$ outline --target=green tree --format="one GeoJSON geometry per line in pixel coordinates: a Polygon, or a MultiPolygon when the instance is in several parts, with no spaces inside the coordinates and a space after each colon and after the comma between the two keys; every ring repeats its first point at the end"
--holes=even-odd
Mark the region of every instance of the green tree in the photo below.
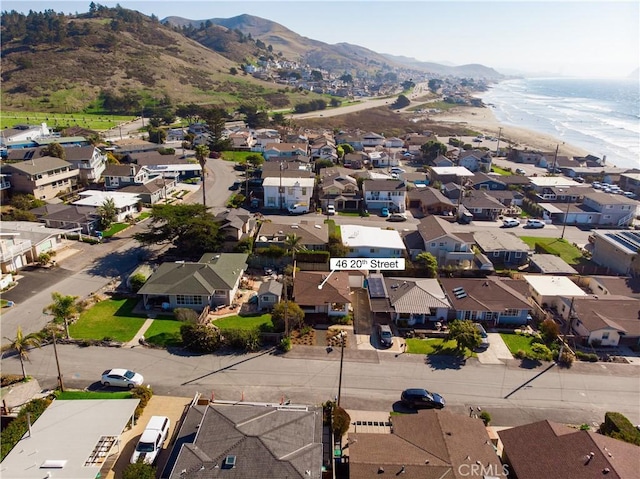
{"type": "Polygon", "coordinates": [[[203,204],[206,208],[206,185],[205,181],[206,177],[206,163],[210,153],[210,148],[206,145],[198,145],[195,149],[196,158],[201,168],[202,182],[202,186],[203,204]]]}
{"type": "Polygon", "coordinates": [[[444,155],[447,151],[446,145],[436,140],[429,140],[419,148],[427,161],[432,161],[436,159],[440,155],[444,155]]]}
{"type": "Polygon", "coordinates": [[[295,260],[295,253],[302,250],[306,249],[301,242],[302,238],[294,233],[292,234],[288,234],[286,235],[284,243],[288,253],[290,254],[293,260],[295,260]]]}
{"type": "Polygon", "coordinates": [[[10,341],[9,348],[17,353],[19,359],[21,364],[23,379],[27,379],[24,361],[30,361],[29,356],[29,349],[35,347],[40,348],[41,345],[39,337],[33,333],[26,335],[23,334],[21,326],[18,325],[15,338],[4,337],[9,341],[10,341]]]}
{"type": "Polygon", "coordinates": [[[53,292],[51,295],[53,301],[54,302],[44,308],[44,312],[52,314],[54,317],[54,321],[58,323],[63,322],[65,327],[65,333],[68,340],[69,338],[69,321],[75,317],[80,312],[80,308],[77,302],[78,296],[67,295],[65,296],[57,292],[53,292]]]}
{"type": "Polygon", "coordinates": [[[427,277],[432,278],[436,278],[438,273],[438,266],[437,259],[431,253],[427,252],[422,252],[416,256],[416,259],[421,266],[421,267],[425,269],[427,273],[427,277]]]}
{"type": "Polygon", "coordinates": [[[102,205],[98,207],[96,211],[100,217],[100,227],[102,231],[109,229],[117,217],[117,208],[115,202],[113,198],[107,198],[102,205]]]}
{"type": "Polygon", "coordinates": [[[221,345],[221,338],[218,330],[207,325],[201,324],[193,324],[189,323],[181,326],[180,330],[183,346],[190,351],[200,353],[211,353],[216,351],[221,345]]]}
{"type": "Polygon", "coordinates": [[[9,204],[14,208],[26,211],[39,207],[43,206],[47,203],[42,200],[36,199],[34,195],[30,194],[25,194],[15,193],[11,198],[9,204]]]}
{"type": "Polygon", "coordinates": [[[137,462],[139,463],[128,464],[125,468],[122,473],[122,479],[156,479],[156,468],[152,465],[142,462],[137,462]]]}
{"type": "Polygon", "coordinates": [[[56,142],[53,142],[41,150],[41,156],[50,156],[58,158],[64,160],[66,159],[66,154],[65,150],[63,146],[56,142]]]}
{"type": "Polygon", "coordinates": [[[246,161],[254,168],[257,168],[261,166],[265,161],[263,156],[259,154],[251,154],[246,157],[246,161]]]}
{"type": "Polygon", "coordinates": [[[282,301],[275,305],[272,311],[272,321],[276,332],[287,332],[301,327],[304,320],[304,313],[298,304],[291,301],[282,301]]]}
{"type": "Polygon", "coordinates": [[[449,333],[449,339],[455,340],[457,344],[457,349],[460,353],[464,353],[465,349],[468,349],[472,351],[480,345],[482,340],[480,333],[472,321],[466,320],[455,320],[450,324],[449,333]]]}
{"type": "Polygon", "coordinates": [[[129,278],[129,281],[130,287],[133,292],[137,292],[140,290],[147,280],[147,277],[142,273],[136,273],[129,278]]]}
{"type": "Polygon", "coordinates": [[[341,145],[345,155],[351,153],[353,153],[355,150],[353,146],[347,143],[342,143],[341,145]]]}
{"type": "Polygon", "coordinates": [[[391,105],[393,109],[394,108],[403,108],[410,105],[411,102],[410,102],[409,98],[404,95],[399,95],[395,102],[391,105]]]}
{"type": "Polygon", "coordinates": [[[330,253],[331,257],[345,257],[349,251],[348,252],[348,247],[344,245],[339,235],[337,234],[329,234],[328,249],[330,253]]]}
{"type": "Polygon", "coordinates": [[[539,329],[545,342],[550,343],[556,340],[560,333],[559,325],[552,319],[549,318],[540,323],[539,329]]]}
{"type": "Polygon", "coordinates": [[[206,252],[217,251],[220,245],[219,230],[219,225],[213,215],[209,213],[204,205],[196,204],[180,204],[176,205],[153,205],[148,230],[135,234],[134,238],[144,244],[162,244],[173,243],[177,250],[183,252],[188,252],[189,257],[198,257],[206,252]]]}

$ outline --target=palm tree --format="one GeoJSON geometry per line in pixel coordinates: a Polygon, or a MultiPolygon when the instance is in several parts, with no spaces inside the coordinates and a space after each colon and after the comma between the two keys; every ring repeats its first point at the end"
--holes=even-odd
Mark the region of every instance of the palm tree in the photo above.
{"type": "Polygon", "coordinates": [[[74,317],[80,310],[80,309],[76,301],[78,297],[69,295],[64,296],[57,292],[53,292],[51,295],[54,302],[47,306],[44,310],[44,312],[48,312],[52,314],[57,322],[64,321],[66,337],[70,339],[68,321],[74,317]]]}
{"type": "Polygon", "coordinates": [[[117,216],[117,208],[115,202],[113,198],[107,198],[102,205],[97,208],[97,212],[100,217],[100,226],[103,231],[109,229],[112,223],[116,220],[117,216]]]}
{"type": "Polygon", "coordinates": [[[199,145],[195,147],[195,152],[196,158],[199,163],[201,167],[202,181],[203,204],[206,208],[206,192],[205,183],[206,171],[205,171],[207,159],[210,153],[210,150],[207,145],[199,145]]]}
{"type": "Polygon", "coordinates": [[[301,242],[301,237],[295,234],[286,235],[284,243],[288,252],[291,254],[293,260],[295,261],[295,252],[305,249],[301,242]]]}
{"type": "Polygon", "coordinates": [[[26,381],[26,372],[24,362],[25,360],[29,361],[28,350],[33,347],[40,347],[40,339],[33,333],[29,334],[25,336],[22,331],[21,326],[18,326],[16,333],[16,337],[12,339],[5,337],[5,339],[11,341],[9,348],[17,352],[21,365],[23,377],[26,381]]]}

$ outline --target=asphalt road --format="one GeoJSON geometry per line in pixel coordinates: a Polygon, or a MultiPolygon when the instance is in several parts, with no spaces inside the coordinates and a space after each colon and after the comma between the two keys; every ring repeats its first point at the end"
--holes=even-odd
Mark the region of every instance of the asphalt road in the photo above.
{"type": "MultiPolygon", "coordinates": [[[[545,419],[574,424],[602,422],[605,411],[620,411],[634,423],[640,422],[640,384],[636,365],[578,363],[568,370],[547,363],[531,369],[521,367],[519,361],[511,361],[504,365],[483,365],[472,359],[464,365],[445,360],[430,362],[422,356],[377,351],[345,351],[341,402],[346,408],[362,410],[389,410],[402,408],[397,404],[401,390],[410,387],[426,387],[440,393],[446,398],[449,409],[465,413],[472,407],[489,411],[493,417],[492,425],[515,425],[545,419]]],[[[328,352],[321,348],[296,347],[287,355],[276,355],[266,352],[255,354],[229,354],[190,356],[136,346],[132,348],[82,348],[70,345],[59,345],[58,350],[66,387],[100,389],[98,381],[102,370],[114,367],[127,367],[141,373],[157,394],[190,397],[196,392],[209,396],[213,391],[218,399],[255,401],[276,402],[284,395],[295,403],[317,404],[337,396],[340,350],[328,352]]],[[[38,379],[42,387],[53,388],[56,384],[57,373],[52,347],[48,346],[31,352],[27,372],[38,379]]],[[[2,359],[3,373],[20,373],[20,364],[16,357],[2,359]]]]}

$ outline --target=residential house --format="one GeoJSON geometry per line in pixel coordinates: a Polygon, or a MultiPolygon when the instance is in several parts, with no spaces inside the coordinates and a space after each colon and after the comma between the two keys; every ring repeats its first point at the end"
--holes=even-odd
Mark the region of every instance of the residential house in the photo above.
{"type": "Polygon", "coordinates": [[[538,201],[545,201],[563,203],[574,203],[583,201],[584,195],[593,191],[593,190],[585,185],[564,187],[564,186],[553,186],[545,186],[541,187],[541,191],[536,194],[538,201]]]}
{"type": "MultiPolygon", "coordinates": [[[[370,479],[376,477],[393,477],[398,476],[404,479],[435,479],[440,478],[461,479],[476,476],[481,464],[483,472],[476,477],[504,477],[504,469],[482,421],[462,414],[457,414],[444,410],[422,410],[414,414],[404,414],[394,415],[389,418],[389,423],[377,428],[375,432],[356,425],[354,431],[348,433],[349,455],[349,479],[370,479]]],[[[366,416],[361,422],[366,425],[366,416]]]]}
{"type": "Polygon", "coordinates": [[[269,143],[264,147],[263,155],[267,161],[274,157],[290,158],[294,159],[297,157],[309,156],[308,145],[305,143],[269,143]]]}
{"type": "Polygon", "coordinates": [[[138,138],[127,138],[119,140],[111,141],[112,145],[115,149],[115,153],[119,154],[124,156],[128,154],[145,152],[157,150],[163,145],[161,145],[138,138]]]}
{"type": "Polygon", "coordinates": [[[108,164],[103,173],[103,176],[106,188],[115,190],[126,186],[143,184],[149,181],[150,177],[148,167],[134,164],[108,164]]]}
{"type": "Polygon", "coordinates": [[[50,204],[31,210],[40,221],[44,222],[47,227],[60,229],[81,234],[92,235],[97,231],[100,218],[94,207],[69,205],[61,204],[50,204]]]}
{"type": "Polygon", "coordinates": [[[275,279],[271,279],[261,283],[258,290],[258,308],[260,311],[273,309],[274,306],[280,302],[283,290],[283,284],[275,279]]]}
{"type": "Polygon", "coordinates": [[[633,193],[640,198],[640,172],[628,172],[620,175],[620,186],[623,190],[628,191],[633,193]]]}
{"type": "Polygon", "coordinates": [[[167,131],[167,142],[179,141],[183,141],[185,137],[185,129],[181,128],[169,128],[167,131]]]}
{"type": "Polygon", "coordinates": [[[253,146],[253,150],[262,152],[267,144],[274,143],[280,143],[280,135],[277,130],[267,129],[260,129],[256,130],[254,135],[255,143],[253,146]]]}
{"type": "Polygon", "coordinates": [[[348,168],[357,169],[362,169],[365,165],[369,164],[369,157],[367,154],[360,152],[353,152],[345,155],[343,161],[344,166],[348,168]]]}
{"type": "Polygon", "coordinates": [[[592,261],[597,264],[608,269],[611,273],[635,276],[640,276],[640,232],[636,231],[612,230],[595,230],[590,237],[590,241],[593,245],[592,254],[592,261]]]}
{"type": "Polygon", "coordinates": [[[263,179],[264,197],[264,207],[268,209],[277,209],[275,208],[285,209],[296,204],[304,204],[309,205],[311,211],[311,199],[314,191],[315,179],[302,177],[268,177],[263,179]]]}
{"type": "Polygon", "coordinates": [[[489,175],[483,172],[477,172],[474,176],[469,178],[469,182],[472,187],[477,190],[507,190],[508,188],[506,183],[501,180],[505,177],[501,176],[497,176],[489,175]]]}
{"type": "Polygon", "coordinates": [[[417,245],[420,248],[408,250],[412,259],[422,252],[427,252],[432,254],[436,259],[440,267],[470,268],[474,259],[473,244],[468,242],[460,235],[451,232],[451,223],[436,216],[428,216],[422,219],[418,225],[416,233],[420,240],[417,245]]]}
{"type": "Polygon", "coordinates": [[[307,162],[303,162],[290,159],[282,162],[272,161],[267,161],[261,165],[261,178],[274,177],[278,178],[282,177],[297,178],[314,178],[314,173],[312,170],[312,165],[307,162]]]}
{"type": "Polygon", "coordinates": [[[306,313],[321,313],[332,317],[348,315],[351,307],[351,301],[348,271],[334,271],[330,272],[314,271],[300,271],[295,273],[293,292],[293,301],[306,313]]]}
{"type": "Polygon", "coordinates": [[[248,130],[244,130],[240,131],[234,132],[228,136],[228,140],[231,141],[232,147],[235,150],[245,150],[253,151],[253,147],[255,146],[256,142],[252,131],[248,130]]]}
{"type": "Polygon", "coordinates": [[[377,146],[383,146],[386,138],[382,135],[377,134],[373,132],[367,132],[362,135],[362,143],[363,147],[368,148],[374,148],[377,146]]]}
{"type": "Polygon", "coordinates": [[[610,294],[578,297],[567,297],[563,298],[565,304],[569,304],[569,308],[564,312],[563,317],[571,326],[573,334],[579,338],[584,345],[612,347],[627,346],[634,348],[640,345],[640,299],[610,294]]]}
{"type": "Polygon", "coordinates": [[[216,214],[215,219],[219,226],[219,232],[223,239],[223,251],[231,251],[242,240],[252,238],[256,230],[257,225],[257,221],[254,215],[244,208],[234,208],[230,209],[224,209],[216,214]]]}
{"type": "Polygon", "coordinates": [[[501,231],[478,231],[473,234],[474,239],[479,248],[492,262],[509,267],[517,267],[527,263],[532,250],[527,244],[514,234],[501,231]]]}
{"type": "Polygon", "coordinates": [[[361,134],[352,134],[345,132],[343,132],[336,135],[335,137],[337,145],[344,144],[348,144],[353,147],[356,152],[360,152],[364,150],[363,140],[361,134]]]}
{"type": "Polygon", "coordinates": [[[425,172],[407,172],[405,173],[400,173],[399,177],[411,186],[415,186],[417,188],[421,188],[426,187],[429,183],[429,178],[425,172]]]}
{"type": "Polygon", "coordinates": [[[404,212],[406,208],[406,185],[402,180],[392,179],[386,180],[370,180],[364,181],[362,187],[364,199],[367,209],[372,210],[378,210],[386,206],[391,211],[404,212]]]}
{"type": "Polygon", "coordinates": [[[12,128],[7,128],[0,131],[0,147],[10,150],[14,148],[22,148],[30,146],[35,146],[34,140],[38,138],[46,137],[51,135],[51,130],[47,127],[46,123],[42,123],[39,125],[17,125],[12,128]]]}
{"type": "Polygon", "coordinates": [[[176,183],[175,179],[166,179],[162,177],[156,177],[142,184],[134,184],[118,189],[119,192],[135,194],[139,196],[141,202],[146,205],[152,205],[162,200],[165,200],[169,198],[171,193],[176,187],[176,183]]]}
{"type": "Polygon", "coordinates": [[[286,478],[297,479],[321,479],[323,467],[322,411],[320,407],[279,404],[254,404],[243,402],[232,404],[213,402],[204,405],[194,401],[187,410],[178,430],[171,455],[176,461],[169,461],[162,475],[170,479],[217,479],[230,477],[260,479],[286,478]]]}
{"type": "Polygon", "coordinates": [[[491,170],[492,158],[490,152],[478,150],[468,150],[460,152],[458,159],[458,166],[464,167],[473,172],[490,172],[491,170]]]}
{"type": "MultiPolygon", "coordinates": [[[[624,196],[601,192],[593,192],[584,194],[583,207],[588,208],[600,213],[598,222],[589,224],[601,226],[605,226],[626,227],[630,225],[637,214],[640,203],[633,199],[624,196]]],[[[571,217],[567,216],[567,222],[571,223],[571,217]]]]}
{"type": "Polygon", "coordinates": [[[437,182],[444,184],[451,182],[461,185],[466,184],[467,179],[472,177],[475,175],[465,167],[457,166],[429,167],[429,175],[432,183],[437,182]]]}
{"type": "Polygon", "coordinates": [[[318,186],[318,205],[324,210],[327,205],[333,205],[337,211],[359,211],[362,207],[362,197],[356,179],[352,176],[335,171],[325,171],[328,169],[320,170],[323,175],[318,186]]]}
{"type": "Polygon", "coordinates": [[[563,176],[538,176],[534,177],[529,177],[529,181],[536,193],[540,194],[547,188],[553,187],[566,189],[570,187],[577,187],[581,186],[581,184],[573,180],[563,176]]]}
{"type": "Polygon", "coordinates": [[[11,187],[10,179],[10,175],[4,174],[0,174],[0,203],[5,204],[7,203],[7,201],[11,187]]]}
{"type": "Polygon", "coordinates": [[[639,447],[635,445],[594,432],[570,427],[546,420],[538,422],[501,430],[497,432],[502,444],[503,459],[508,468],[509,476],[521,479],[559,478],[568,479],[600,479],[608,476],[623,479],[637,479],[639,447]]]}
{"type": "Polygon", "coordinates": [[[300,238],[298,244],[299,247],[307,250],[318,251],[323,251],[327,249],[328,239],[328,226],[322,222],[316,223],[312,221],[302,220],[296,224],[287,224],[279,223],[275,221],[266,222],[262,222],[256,235],[254,244],[254,248],[265,248],[271,246],[277,246],[282,248],[286,248],[286,238],[290,235],[294,235],[300,238]]]}
{"type": "Polygon", "coordinates": [[[49,200],[61,194],[69,192],[75,188],[79,177],[79,169],[74,169],[71,163],[56,157],[48,156],[42,156],[31,160],[2,165],[2,173],[10,175],[10,183],[14,192],[32,194],[36,199],[49,200]]]}
{"type": "Polygon", "coordinates": [[[197,262],[174,262],[161,264],[137,293],[143,297],[145,308],[161,307],[163,309],[188,308],[200,310],[207,306],[211,307],[231,304],[234,300],[243,274],[247,267],[248,255],[243,253],[207,253],[197,262]]]}
{"type": "Polygon", "coordinates": [[[555,154],[529,150],[522,150],[511,148],[508,155],[508,160],[519,163],[535,165],[542,168],[546,168],[550,161],[552,164],[555,154]]]}
{"type": "Polygon", "coordinates": [[[552,275],[577,275],[579,272],[560,257],[554,254],[532,254],[529,258],[529,269],[532,273],[536,273],[552,275]]]}
{"type": "Polygon", "coordinates": [[[72,164],[74,168],[77,168],[79,172],[79,181],[84,184],[93,183],[98,182],[106,167],[107,161],[107,156],[95,146],[89,145],[87,146],[77,146],[65,147],[65,160],[72,164]]]}
{"type": "Polygon", "coordinates": [[[461,200],[461,204],[472,214],[474,220],[485,220],[494,221],[505,211],[505,206],[497,200],[484,191],[472,190],[465,191],[461,200]]]}
{"type": "Polygon", "coordinates": [[[349,249],[347,257],[383,258],[400,258],[405,256],[406,248],[398,231],[379,228],[355,225],[341,225],[341,236],[343,244],[349,249]]]}
{"type": "Polygon", "coordinates": [[[375,315],[382,313],[388,314],[390,319],[397,324],[410,327],[443,321],[447,318],[451,306],[437,279],[429,278],[385,277],[379,273],[371,273],[367,279],[367,287],[370,300],[371,310],[375,315]]]}
{"type": "Polygon", "coordinates": [[[456,211],[456,206],[451,200],[442,194],[439,190],[429,187],[414,189],[408,192],[408,205],[410,209],[417,210],[419,216],[439,215],[448,216],[454,216],[456,211]]]}
{"type": "Polygon", "coordinates": [[[452,307],[449,319],[471,320],[483,323],[488,327],[493,327],[505,325],[510,326],[527,324],[531,318],[530,311],[532,307],[522,293],[524,284],[519,280],[490,277],[484,279],[472,278],[441,278],[440,281],[452,307]]]}
{"type": "Polygon", "coordinates": [[[126,156],[128,161],[147,169],[149,177],[158,176],[169,179],[174,179],[177,181],[193,178],[200,178],[202,172],[200,164],[192,158],[179,157],[178,155],[162,155],[156,151],[151,152],[135,153],[126,156]]]}
{"type": "Polygon", "coordinates": [[[2,221],[2,233],[0,237],[0,267],[2,273],[14,272],[37,260],[40,253],[54,252],[62,246],[62,235],[68,231],[45,227],[39,223],[20,221],[2,221]]]}
{"type": "Polygon", "coordinates": [[[83,206],[88,206],[96,209],[102,206],[108,200],[113,200],[116,210],[116,217],[114,221],[121,222],[138,212],[141,200],[139,195],[134,193],[87,190],[79,193],[80,199],[73,202],[72,205],[83,206]]]}
{"type": "Polygon", "coordinates": [[[640,277],[635,278],[633,277],[606,276],[597,275],[585,277],[588,287],[592,294],[597,295],[618,295],[640,299],[640,277]]]}
{"type": "Polygon", "coordinates": [[[385,138],[383,146],[386,148],[402,148],[404,145],[404,140],[401,139],[396,137],[391,137],[389,138],[385,138]]]}
{"type": "Polygon", "coordinates": [[[371,151],[368,153],[369,159],[369,163],[372,167],[377,168],[388,168],[394,166],[398,166],[399,162],[394,153],[392,156],[385,151],[371,151]]]}
{"type": "Polygon", "coordinates": [[[521,211],[517,207],[522,206],[525,195],[518,191],[510,190],[490,190],[484,192],[491,197],[498,201],[508,209],[504,214],[517,214],[521,211]]]}
{"type": "Polygon", "coordinates": [[[440,154],[431,162],[434,167],[441,167],[439,168],[448,167],[453,167],[454,165],[454,161],[449,158],[440,154]]]}
{"type": "MultiPolygon", "coordinates": [[[[37,420],[31,420],[29,440],[21,440],[19,446],[12,448],[4,458],[2,464],[2,474],[4,478],[27,479],[53,478],[60,479],[93,479],[104,474],[105,461],[118,457],[122,460],[128,462],[129,457],[123,458],[125,448],[117,446],[127,441],[122,435],[124,431],[130,429],[139,400],[134,398],[122,399],[111,398],[107,399],[78,399],[70,400],[56,399],[42,411],[37,420]],[[61,430],[65,436],[61,441],[61,430]]],[[[15,393],[5,398],[11,404],[12,396],[19,396],[15,393]]]]}
{"type": "Polygon", "coordinates": [[[336,163],[338,159],[337,149],[335,143],[331,140],[324,137],[321,137],[312,144],[310,145],[309,150],[310,157],[314,160],[328,160],[336,163]]]}
{"type": "Polygon", "coordinates": [[[587,293],[583,290],[569,278],[565,276],[549,275],[537,275],[527,274],[522,276],[529,286],[530,297],[542,308],[555,308],[561,314],[568,313],[569,306],[560,299],[566,297],[571,297],[575,298],[580,297],[587,296],[587,293]]]}

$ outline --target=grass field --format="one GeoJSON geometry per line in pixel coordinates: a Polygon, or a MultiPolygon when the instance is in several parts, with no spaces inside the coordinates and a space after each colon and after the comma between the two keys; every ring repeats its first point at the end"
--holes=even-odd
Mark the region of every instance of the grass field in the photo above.
{"type": "Polygon", "coordinates": [[[513,174],[512,172],[494,165],[492,165],[491,168],[492,171],[499,174],[499,175],[506,176],[512,176],[513,174]]]}
{"type": "Polygon", "coordinates": [[[240,329],[249,330],[259,328],[263,325],[272,326],[271,315],[269,314],[264,314],[259,316],[237,316],[239,315],[230,316],[215,320],[213,324],[222,330],[227,329],[240,329]]]}
{"type": "Polygon", "coordinates": [[[144,334],[146,341],[152,344],[163,347],[179,346],[181,344],[182,340],[180,333],[180,327],[186,323],[173,319],[165,319],[159,318],[154,320],[152,324],[144,334]]]}
{"type": "Polygon", "coordinates": [[[0,126],[2,129],[7,128],[11,128],[19,124],[39,124],[45,122],[50,127],[63,127],[78,126],[94,130],[106,130],[117,126],[121,123],[133,120],[136,117],[130,116],[123,116],[103,114],[93,114],[77,113],[73,114],[57,113],[48,113],[29,111],[12,112],[12,111],[3,110],[0,114],[0,126]]]}
{"type": "Polygon", "coordinates": [[[563,239],[556,238],[540,237],[522,236],[521,239],[532,248],[535,248],[536,243],[540,243],[556,251],[564,261],[571,265],[579,264],[583,259],[581,251],[576,247],[563,239]]]}
{"type": "Polygon", "coordinates": [[[260,154],[255,152],[237,151],[222,151],[221,158],[226,161],[240,162],[243,159],[251,155],[260,154]]]}
{"type": "Polygon", "coordinates": [[[512,354],[516,354],[518,350],[522,350],[527,353],[531,353],[531,347],[534,337],[515,334],[505,333],[500,333],[500,335],[512,354]]]}
{"type": "Polygon", "coordinates": [[[64,392],[58,392],[55,397],[59,400],[74,400],[97,399],[131,399],[131,392],[126,391],[120,392],[79,391],[66,391],[64,392]]]}
{"type": "Polygon", "coordinates": [[[93,339],[100,340],[106,337],[111,338],[116,341],[126,342],[132,339],[145,321],[146,317],[135,315],[131,312],[137,303],[138,299],[121,299],[117,300],[106,300],[98,303],[81,314],[78,321],[70,325],[69,330],[72,337],[76,339],[93,339]]]}

